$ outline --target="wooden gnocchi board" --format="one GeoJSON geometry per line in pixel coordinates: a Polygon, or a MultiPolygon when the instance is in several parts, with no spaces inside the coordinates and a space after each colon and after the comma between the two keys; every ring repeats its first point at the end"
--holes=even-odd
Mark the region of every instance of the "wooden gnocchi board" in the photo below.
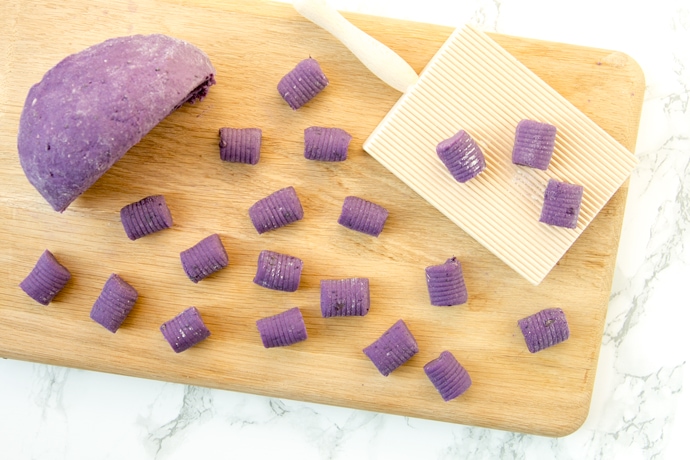
{"type": "MultiPolygon", "coordinates": [[[[34,2],[11,0],[0,22],[0,265],[0,356],[10,358],[506,430],[553,436],[566,435],[579,427],[588,415],[628,187],[624,184],[540,285],[533,286],[430,206],[361,149],[366,138],[400,96],[373,76],[335,39],[294,12],[289,5],[248,1],[116,1],[34,2]],[[26,93],[60,58],[115,35],[163,32],[192,42],[208,53],[217,70],[217,84],[202,103],[184,107],[162,122],[63,214],[54,212],[25,179],[16,152],[17,124],[26,93]],[[322,319],[319,307],[320,278],[370,277],[372,308],[366,317],[322,319]],[[402,317],[419,342],[420,352],[388,377],[381,376],[361,350],[402,317]],[[251,225],[246,209],[257,200],[288,184],[295,187],[305,209],[304,220],[260,236],[251,225]],[[298,61],[310,55],[320,61],[332,84],[307,106],[293,113],[277,94],[276,83],[298,61]],[[121,329],[114,335],[89,319],[91,307],[110,273],[117,273],[139,290],[140,298],[121,329]],[[174,228],[132,242],[126,238],[119,220],[119,208],[150,194],[164,194],[174,217],[174,228]],[[526,349],[516,320],[552,305],[564,308],[570,320],[571,339],[533,356],[526,349]],[[18,287],[44,249],[49,249],[72,271],[72,280],[48,307],[31,301],[18,287]],[[446,308],[430,307],[423,269],[453,256],[462,261],[470,299],[465,306],[446,308]],[[263,248],[302,257],[305,266],[299,290],[293,293],[271,291],[252,284],[257,256],[263,248]],[[311,125],[339,126],[354,135],[347,162],[336,164],[309,162],[302,157],[303,129],[311,125]],[[474,384],[464,396],[445,404],[423,373],[422,366],[444,350],[451,350],[470,373],[474,384]],[[230,266],[195,285],[186,278],[178,254],[213,232],[219,234],[230,256],[230,266]],[[310,339],[287,348],[263,349],[254,321],[298,305],[304,315],[310,339]],[[262,127],[264,136],[260,163],[254,166],[223,163],[219,160],[217,131],[220,126],[262,127]],[[171,351],[157,327],[190,305],[197,306],[213,335],[179,356],[171,351]],[[336,223],[345,196],[356,195],[377,202],[391,211],[383,233],[377,238],[353,232],[336,223]]],[[[630,150],[634,149],[644,89],[644,78],[635,61],[618,52],[497,35],[491,36],[630,150]]],[[[348,14],[354,23],[394,49],[420,71],[451,32],[451,28],[348,14]]]]}

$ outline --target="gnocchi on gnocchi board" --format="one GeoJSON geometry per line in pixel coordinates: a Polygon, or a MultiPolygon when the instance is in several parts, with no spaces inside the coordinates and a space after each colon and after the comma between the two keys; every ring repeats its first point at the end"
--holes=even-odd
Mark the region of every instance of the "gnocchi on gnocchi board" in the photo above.
{"type": "MultiPolygon", "coordinates": [[[[0,21],[0,47],[5,58],[0,71],[0,357],[4,357],[457,423],[552,436],[568,435],[583,423],[589,410],[626,199],[627,183],[618,191],[539,286],[532,285],[453,224],[362,150],[363,142],[400,96],[371,74],[339,42],[283,4],[237,0],[106,2],[30,2],[18,0],[0,21]],[[54,212],[25,179],[17,158],[16,139],[19,116],[29,87],[62,58],[108,38],[137,33],[165,33],[190,41],[205,51],[217,69],[217,83],[203,102],[185,106],[168,117],[62,214],[54,212]],[[369,277],[372,307],[365,317],[322,318],[318,302],[321,278],[369,277]],[[384,378],[361,351],[399,319],[403,318],[419,344],[419,354],[384,378]],[[140,295],[130,315],[114,335],[90,319],[88,314],[106,280],[114,272],[136,288],[140,295]],[[275,90],[278,79],[308,55],[318,60],[331,82],[321,94],[296,112],[290,109],[275,90]],[[277,230],[258,235],[247,214],[248,208],[258,200],[287,185],[295,188],[304,208],[304,219],[277,230]],[[571,339],[535,355],[528,352],[516,321],[544,308],[559,306],[568,314],[571,339]],[[174,220],[173,227],[131,242],[118,219],[121,207],[152,194],[164,194],[174,220]],[[49,306],[36,304],[17,287],[46,248],[72,272],[72,278],[49,306]],[[454,256],[461,261],[470,300],[458,307],[431,307],[423,269],[454,256]],[[292,254],[305,262],[298,291],[274,292],[253,284],[258,254],[263,250],[292,254]],[[183,272],[178,254],[212,233],[218,233],[230,257],[228,267],[195,284],[183,272]],[[450,350],[470,373],[473,384],[463,396],[445,403],[421,369],[444,350],[450,350]],[[340,127],[353,135],[346,162],[333,163],[309,161],[303,157],[303,129],[313,125],[340,127]],[[303,314],[309,339],[288,347],[264,349],[255,320],[298,306],[303,314]],[[219,159],[218,130],[222,126],[262,128],[261,160],[255,165],[225,163],[219,159]],[[358,233],[336,224],[343,200],[353,194],[386,207],[390,215],[379,238],[358,233]],[[158,326],[192,305],[198,309],[212,336],[181,354],[173,353],[158,326]]],[[[643,73],[632,59],[612,51],[491,34],[496,41],[630,150],[634,150],[644,89],[643,73]]],[[[447,27],[348,14],[355,24],[391,47],[420,72],[452,31],[447,27]]]]}

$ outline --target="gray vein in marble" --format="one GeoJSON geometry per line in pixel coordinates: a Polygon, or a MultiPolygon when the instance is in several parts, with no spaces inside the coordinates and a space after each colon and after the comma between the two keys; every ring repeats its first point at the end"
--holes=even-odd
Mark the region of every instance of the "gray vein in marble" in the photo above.
{"type": "Polygon", "coordinates": [[[35,390],[34,400],[37,406],[42,409],[42,415],[44,419],[50,409],[64,410],[63,403],[64,388],[70,369],[53,366],[37,366],[38,375],[37,382],[39,386],[35,390]]]}
{"type": "Polygon", "coordinates": [[[191,426],[202,422],[212,417],[214,412],[213,407],[213,399],[211,390],[204,388],[192,386],[184,386],[183,394],[180,408],[176,416],[150,433],[147,440],[153,451],[153,458],[157,458],[168,449],[172,449],[181,442],[183,437],[181,434],[191,426]]]}
{"type": "Polygon", "coordinates": [[[500,18],[501,6],[501,0],[492,0],[490,1],[484,1],[480,2],[480,6],[475,10],[470,19],[469,22],[482,29],[488,31],[497,31],[500,18]]]}

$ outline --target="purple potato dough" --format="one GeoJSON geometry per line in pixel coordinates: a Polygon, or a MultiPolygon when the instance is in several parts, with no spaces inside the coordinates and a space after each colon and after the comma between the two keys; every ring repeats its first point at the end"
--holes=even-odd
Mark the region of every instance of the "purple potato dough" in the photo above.
{"type": "Polygon", "coordinates": [[[283,98],[293,110],[297,110],[317,95],[328,85],[329,81],[316,60],[312,58],[308,58],[298,63],[296,67],[286,74],[280,81],[277,87],[278,91],[283,98]]]}
{"type": "Polygon", "coordinates": [[[383,207],[374,203],[355,196],[347,196],[344,201],[338,223],[350,229],[373,236],[378,237],[382,231],[388,215],[388,211],[383,207]]]}
{"type": "Polygon", "coordinates": [[[518,321],[519,326],[523,335],[528,349],[531,353],[535,353],[544,349],[562,342],[568,339],[570,335],[568,323],[565,314],[561,308],[547,308],[518,321]]]}
{"type": "Polygon", "coordinates": [[[197,308],[195,307],[190,307],[172,319],[164,323],[160,327],[160,331],[176,354],[184,351],[204,340],[211,335],[209,330],[204,323],[197,308]]]}
{"type": "Polygon", "coordinates": [[[253,225],[259,234],[285,226],[293,222],[300,220],[304,217],[304,212],[300,201],[294,188],[290,186],[277,191],[257,202],[249,208],[249,215],[253,225]]]}
{"type": "Polygon", "coordinates": [[[155,195],[146,197],[139,201],[127,205],[121,209],[120,214],[122,224],[127,235],[130,240],[135,240],[142,237],[171,227],[173,223],[172,216],[163,195],[155,195]]]}
{"type": "Polygon", "coordinates": [[[444,401],[449,401],[456,398],[464,393],[472,384],[471,378],[465,368],[460,364],[452,353],[448,351],[443,351],[438,358],[431,361],[424,366],[424,371],[429,379],[440,394],[444,401]]]}
{"type": "Polygon", "coordinates": [[[219,129],[220,143],[219,141],[220,152],[220,157],[223,161],[255,165],[259,162],[262,136],[262,130],[258,128],[234,128],[224,127],[219,129]]]}
{"type": "Polygon", "coordinates": [[[545,190],[544,197],[544,201],[539,221],[546,224],[568,228],[572,229],[576,229],[583,195],[584,187],[580,185],[568,183],[550,179],[545,190]]]}
{"type": "Polygon", "coordinates": [[[189,279],[196,283],[210,275],[228,266],[229,261],[227,253],[218,234],[211,234],[192,247],[180,253],[180,256],[183,268],[189,279]]]}
{"type": "Polygon", "coordinates": [[[307,332],[303,317],[299,308],[295,307],[283,312],[272,316],[262,318],[256,321],[256,324],[264,347],[267,348],[287,346],[303,341],[307,339],[307,332]]]}
{"type": "Polygon", "coordinates": [[[270,289],[289,292],[293,292],[297,290],[299,286],[303,264],[302,260],[296,257],[271,251],[264,250],[259,253],[256,273],[253,282],[260,286],[270,289]]]}
{"type": "Polygon", "coordinates": [[[470,135],[465,130],[461,130],[450,138],[444,140],[437,145],[436,150],[438,156],[454,178],[459,182],[464,183],[480,174],[486,167],[486,162],[482,151],[470,135]]]}
{"type": "Polygon", "coordinates": [[[406,362],[419,351],[419,349],[415,339],[402,319],[400,319],[392,326],[378,339],[363,350],[382,375],[387,376],[393,371],[406,362]]]}
{"type": "Polygon", "coordinates": [[[512,161],[514,164],[526,166],[542,170],[547,170],[553,154],[557,129],[556,127],[547,123],[541,123],[536,121],[524,119],[517,123],[514,145],[512,152],[512,161]]]}
{"type": "Polygon", "coordinates": [[[460,305],[466,303],[468,299],[468,294],[463,275],[461,263],[454,257],[447,260],[444,264],[427,267],[425,270],[428,290],[430,298],[431,304],[435,306],[449,306],[460,305]]]}
{"type": "Polygon", "coordinates": [[[346,161],[348,149],[352,137],[349,133],[339,128],[333,128],[313,126],[304,129],[304,142],[305,146],[304,153],[305,158],[311,160],[335,162],[346,161]]]}
{"type": "Polygon", "coordinates": [[[192,44],[164,35],[156,34],[113,38],[65,58],[46,73],[41,80],[29,90],[20,119],[18,134],[18,148],[21,165],[29,181],[56,211],[62,212],[158,123],[186,102],[192,103],[205,97],[214,81],[215,70],[206,55],[192,44]]]}
{"type": "Polygon", "coordinates": [[[90,314],[90,318],[114,334],[118,330],[133,308],[138,296],[137,290],[116,274],[111,274],[94,304],[90,314]]]}
{"type": "Polygon", "coordinates": [[[71,277],[69,270],[58,262],[54,255],[46,249],[39,258],[29,274],[19,285],[22,290],[34,300],[43,305],[47,305],[52,301],[59,291],[63,289],[71,277]]]}
{"type": "Polygon", "coordinates": [[[369,312],[370,306],[370,299],[369,282],[368,278],[346,278],[348,279],[325,280],[320,280],[320,304],[322,317],[351,316],[364,316],[369,312]]]}

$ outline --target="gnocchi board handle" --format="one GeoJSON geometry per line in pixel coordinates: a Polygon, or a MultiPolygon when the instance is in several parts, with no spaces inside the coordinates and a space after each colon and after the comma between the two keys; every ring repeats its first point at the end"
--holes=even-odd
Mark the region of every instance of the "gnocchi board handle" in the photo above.
{"type": "Polygon", "coordinates": [[[416,83],[418,76],[415,70],[401,57],[385,45],[356,27],[346,19],[325,0],[293,0],[293,7],[303,16],[330,33],[339,40],[374,74],[388,85],[403,93],[410,87],[416,83]]]}

